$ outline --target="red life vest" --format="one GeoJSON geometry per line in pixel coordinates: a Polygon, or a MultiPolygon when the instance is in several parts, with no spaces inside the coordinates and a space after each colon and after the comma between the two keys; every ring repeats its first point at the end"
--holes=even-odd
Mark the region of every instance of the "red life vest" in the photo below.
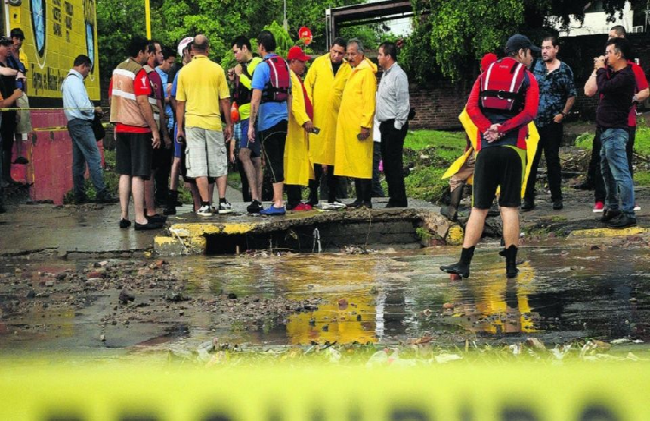
{"type": "Polygon", "coordinates": [[[264,60],[267,64],[270,70],[270,80],[265,87],[262,94],[262,102],[285,102],[288,98],[291,85],[291,80],[288,66],[285,60],[279,56],[267,56],[264,60]]]}
{"type": "Polygon", "coordinates": [[[481,84],[480,97],[480,105],[481,109],[492,111],[502,114],[517,114],[523,109],[525,96],[521,90],[526,74],[526,66],[511,58],[505,58],[490,65],[486,71],[481,74],[480,79],[481,84]]]}

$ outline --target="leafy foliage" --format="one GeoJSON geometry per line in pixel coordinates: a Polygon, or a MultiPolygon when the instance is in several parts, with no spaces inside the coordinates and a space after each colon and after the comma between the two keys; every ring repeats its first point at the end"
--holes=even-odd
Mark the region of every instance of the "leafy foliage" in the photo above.
{"type": "MultiPolygon", "coordinates": [[[[175,47],[182,38],[202,33],[210,39],[210,58],[227,65],[232,62],[231,43],[237,36],[244,35],[252,39],[264,28],[269,29],[279,38],[280,52],[286,52],[294,43],[293,38],[297,38],[299,27],[308,26],[313,34],[312,48],[323,50],[325,46],[325,23],[324,14],[326,8],[360,3],[362,0],[313,0],[308,2],[296,0],[287,0],[288,34],[278,22],[283,22],[283,0],[151,0],[152,37],[168,47],[175,47]]],[[[108,78],[116,64],[125,59],[125,48],[133,35],[146,35],[144,5],[143,0],[97,0],[98,36],[100,55],[100,68],[104,79],[108,78]]],[[[367,29],[363,28],[352,32],[366,33],[367,29]]]]}
{"type": "MultiPolygon", "coordinates": [[[[554,16],[561,26],[568,26],[571,16],[583,21],[586,10],[595,2],[588,0],[412,0],[415,14],[413,35],[407,40],[403,54],[405,67],[411,76],[420,82],[432,80],[441,75],[453,79],[460,79],[469,70],[477,69],[477,61],[484,53],[491,52],[500,53],[508,37],[517,32],[529,35],[534,42],[538,41],[544,34],[555,31],[549,27],[549,17],[554,16]]],[[[611,16],[621,12],[625,4],[625,0],[603,0],[602,4],[605,11],[611,16]]],[[[632,7],[645,7],[646,1],[632,0],[632,7]]]]}

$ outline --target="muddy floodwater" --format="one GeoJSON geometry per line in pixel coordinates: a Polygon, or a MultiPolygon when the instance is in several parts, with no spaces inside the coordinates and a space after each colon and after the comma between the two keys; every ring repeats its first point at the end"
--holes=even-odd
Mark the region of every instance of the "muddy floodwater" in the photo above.
{"type": "Polygon", "coordinates": [[[650,264],[647,246],[627,243],[618,245],[525,247],[520,252],[519,278],[506,281],[503,259],[498,256],[498,245],[484,245],[476,252],[470,279],[452,280],[438,268],[457,259],[458,249],[446,247],[409,251],[356,254],[278,254],[261,252],[251,255],[216,257],[183,257],[160,260],[153,258],[82,258],[64,261],[53,256],[2,258],[0,266],[0,354],[14,356],[30,353],[74,353],[96,358],[120,356],[135,351],[194,350],[207,340],[250,349],[288,345],[359,344],[393,345],[422,337],[442,347],[463,346],[467,343],[490,344],[517,343],[534,336],[546,344],[560,344],[582,339],[614,340],[623,338],[640,344],[650,340],[650,264]]]}

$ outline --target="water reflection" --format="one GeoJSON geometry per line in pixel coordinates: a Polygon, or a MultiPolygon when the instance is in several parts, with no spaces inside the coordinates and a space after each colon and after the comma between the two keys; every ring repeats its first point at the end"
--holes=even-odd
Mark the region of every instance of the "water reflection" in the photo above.
{"type": "Polygon", "coordinates": [[[640,302],[632,290],[647,284],[648,276],[639,272],[639,264],[648,266],[644,259],[635,259],[634,252],[625,254],[627,259],[616,267],[601,259],[592,260],[592,267],[588,268],[575,264],[588,257],[577,252],[569,256],[565,251],[552,249],[530,249],[522,253],[526,259],[521,265],[518,279],[506,280],[504,273],[504,263],[493,251],[478,253],[473,266],[472,278],[453,282],[437,268],[451,257],[438,251],[416,251],[392,254],[348,255],[336,254],[275,256],[252,258],[205,258],[204,265],[211,269],[200,271],[201,276],[209,276],[212,291],[233,291],[239,294],[259,294],[267,297],[282,296],[295,300],[318,296],[322,301],[317,311],[292,315],[266,339],[276,343],[301,344],[333,342],[344,343],[387,343],[428,334],[441,338],[447,335],[479,335],[483,338],[512,336],[545,335],[559,339],[594,335],[614,338],[638,334],[637,323],[641,326],[647,325],[647,301],[640,302]],[[621,281],[620,271],[636,274],[635,286],[621,281]]]}
{"type": "MultiPolygon", "coordinates": [[[[272,300],[278,297],[299,302],[312,297],[320,299],[317,310],[290,314],[280,318],[241,322],[234,311],[232,321],[206,305],[193,308],[191,302],[183,303],[183,318],[166,303],[156,309],[161,316],[132,320],[130,325],[107,325],[108,338],[126,346],[136,334],[138,343],[162,334],[160,328],[183,322],[185,338],[203,341],[218,337],[222,342],[285,345],[304,345],[312,343],[372,343],[389,344],[429,335],[442,346],[478,339],[488,343],[495,340],[521,340],[533,335],[546,343],[563,342],[581,338],[613,339],[627,337],[649,341],[650,301],[650,266],[645,249],[567,250],[556,248],[529,248],[522,251],[519,277],[511,280],[505,279],[504,262],[495,251],[482,248],[475,256],[471,278],[454,282],[437,268],[455,258],[451,249],[432,249],[386,254],[349,255],[344,254],[231,256],[227,257],[186,257],[169,260],[176,279],[188,280],[186,294],[200,303],[217,302],[229,294],[242,298],[252,296],[272,300]]],[[[67,306],[36,307],[37,299],[24,313],[9,317],[12,300],[21,299],[8,283],[0,291],[0,308],[5,315],[0,326],[0,348],[8,348],[10,338],[16,348],[47,347],[58,339],[61,347],[86,348],[91,337],[93,346],[101,347],[96,326],[101,319],[116,312],[114,304],[116,292],[109,290],[95,294],[97,299],[78,313],[67,306]],[[12,335],[15,326],[27,326],[19,335],[12,335]]],[[[69,268],[80,269],[88,266],[89,262],[43,262],[30,266],[27,270],[56,273],[69,268]]],[[[48,289],[53,298],[62,293],[57,287],[48,289]]],[[[0,271],[13,274],[15,267],[9,264],[0,271]]],[[[137,299],[149,303],[149,298],[140,291],[137,299]]],[[[147,306],[141,312],[151,311],[147,306]]]]}

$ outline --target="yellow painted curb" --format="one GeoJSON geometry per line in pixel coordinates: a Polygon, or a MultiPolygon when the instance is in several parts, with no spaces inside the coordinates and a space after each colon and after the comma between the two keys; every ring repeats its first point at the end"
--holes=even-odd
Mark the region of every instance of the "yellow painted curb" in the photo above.
{"type": "Polygon", "coordinates": [[[174,224],[169,229],[172,233],[181,237],[192,237],[201,236],[205,234],[246,234],[260,224],[246,223],[228,223],[224,224],[206,223],[192,223],[190,224],[174,224]]]}
{"type": "Polygon", "coordinates": [[[641,235],[650,233],[650,228],[629,227],[631,228],[618,229],[608,228],[603,228],[579,230],[573,232],[569,234],[567,238],[586,238],[609,237],[614,237],[636,235],[641,235]]]}

